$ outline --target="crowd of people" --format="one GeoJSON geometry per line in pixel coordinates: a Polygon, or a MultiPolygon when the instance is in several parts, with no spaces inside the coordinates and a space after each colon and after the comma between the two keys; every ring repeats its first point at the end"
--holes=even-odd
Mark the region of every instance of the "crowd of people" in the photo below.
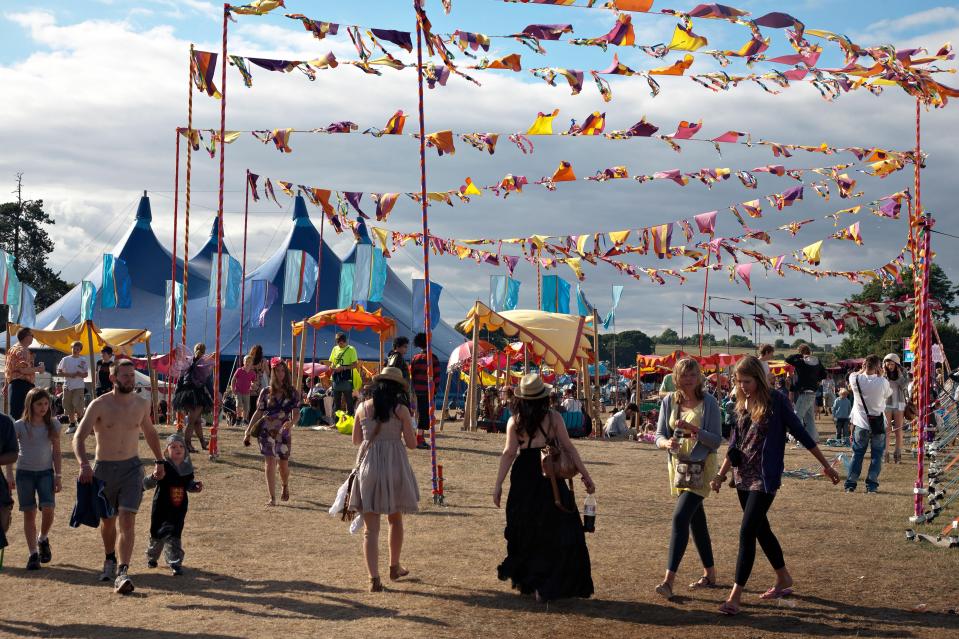
{"type": "MultiPolygon", "coordinates": [[[[649,441],[667,454],[666,479],[675,501],[664,578],[654,591],[672,600],[676,576],[691,535],[704,571],[691,589],[718,585],[705,504],[707,497],[727,483],[735,488],[743,511],[734,584],[719,612],[735,616],[754,564],[757,541],[777,575],[763,600],[790,595],[793,583],[781,548],[767,517],[781,483],[788,440],[809,450],[835,485],[841,478],[819,449],[816,413],[832,415],[839,444],[849,441],[853,454],[843,488],[855,492],[867,450],[872,452],[865,483],[867,493],[877,492],[888,441],[895,441],[894,461],[900,461],[910,393],[909,374],[896,355],[870,356],[845,380],[834,380],[805,344],[787,361],[796,373],[788,388],[769,372],[770,347],[743,358],[732,368],[729,388],[718,377],[709,382],[696,359],[682,357],[660,384],[659,393],[650,393],[636,380],[604,424],[602,436],[615,440],[653,426],[649,441]],[[639,406],[654,397],[659,407],[643,416],[639,406]]],[[[135,393],[135,365],[105,346],[95,370],[96,397],[87,405],[82,383],[90,372],[78,342],[58,366],[62,417],[58,419],[54,395],[32,384],[39,371],[28,348],[33,335],[25,328],[7,358],[7,393],[14,419],[0,414],[0,460],[6,481],[0,482],[0,533],[8,532],[15,490],[28,551],[27,570],[36,570],[52,559],[51,531],[58,493],[63,490],[59,432],[67,424],[79,469],[77,499],[71,523],[98,526],[105,554],[100,580],[113,581],[117,593],[133,592],[130,574],[136,518],[145,491],[153,490],[147,564],[154,569],[162,555],[174,575],[182,574],[188,495],[203,491],[190,457],[193,437],[206,449],[204,414],[212,407],[212,368],[201,343],[177,385],[172,404],[184,427],[162,443],[154,427],[151,402],[135,393]],[[145,473],[138,453],[141,433],[153,457],[153,468],[145,473]],[[85,445],[92,434],[96,444],[92,465],[85,445]]],[[[409,339],[397,336],[383,369],[363,386],[356,351],[341,332],[330,355],[328,384],[312,374],[297,381],[284,360],[265,358],[261,347],[254,345],[228,383],[235,404],[234,423],[245,427],[243,445],[255,442],[263,458],[269,508],[289,499],[293,426],[331,420],[336,410],[353,417],[352,441],[359,449],[343,510],[359,514],[365,530],[363,549],[372,592],[384,590],[377,547],[382,515],[389,525],[389,579],[397,581],[410,573],[400,562],[403,540],[403,515],[417,512],[420,493],[406,449],[429,448],[424,436],[430,425],[429,386],[439,387],[440,364],[434,355],[432,381],[422,333],[412,340],[419,352],[408,360],[409,339]]],[[[579,476],[589,496],[597,489],[572,440],[585,432],[577,414],[592,424],[593,416],[575,386],[559,392],[534,373],[482,399],[483,417],[505,423],[506,439],[491,499],[500,508],[505,478],[511,477],[506,506],[506,556],[497,569],[499,578],[542,601],[593,594],[586,526],[574,497],[572,478],[579,476]]]]}

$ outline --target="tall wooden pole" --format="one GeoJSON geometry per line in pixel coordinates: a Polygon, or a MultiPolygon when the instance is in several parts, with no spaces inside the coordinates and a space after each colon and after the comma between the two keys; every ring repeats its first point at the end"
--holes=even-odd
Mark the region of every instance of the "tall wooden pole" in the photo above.
{"type": "Polygon", "coordinates": [[[469,382],[467,401],[468,410],[465,422],[466,430],[475,430],[476,424],[476,401],[477,379],[479,328],[480,318],[477,309],[478,305],[474,307],[473,326],[471,346],[471,352],[469,382]]]}
{"type": "Polygon", "coordinates": [[[602,404],[600,389],[600,376],[599,372],[600,364],[599,349],[598,312],[593,308],[593,346],[595,355],[594,382],[595,388],[598,394],[597,401],[597,417],[602,411],[602,404]]]}
{"type": "MultiPolygon", "coordinates": [[[[174,336],[177,316],[176,309],[176,286],[177,282],[176,267],[178,240],[178,212],[179,190],[180,154],[180,144],[181,134],[179,128],[175,128],[176,137],[175,146],[175,184],[173,206],[173,226],[171,272],[171,286],[169,348],[169,365],[167,375],[168,384],[167,388],[168,422],[172,400],[172,386],[169,382],[171,378],[172,364],[175,358],[176,345],[174,336]]],[[[186,267],[186,260],[184,260],[184,270],[186,267]]],[[[188,146],[191,142],[188,136],[188,146]]],[[[192,90],[192,76],[190,84],[192,90]]],[[[187,131],[189,137],[191,132],[187,131]]],[[[91,398],[95,397],[91,393],[91,398]]]]}

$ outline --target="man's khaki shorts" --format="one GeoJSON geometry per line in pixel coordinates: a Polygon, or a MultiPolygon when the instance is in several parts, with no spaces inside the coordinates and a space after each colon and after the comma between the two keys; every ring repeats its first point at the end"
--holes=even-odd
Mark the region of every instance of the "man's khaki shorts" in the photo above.
{"type": "Polygon", "coordinates": [[[85,389],[82,388],[78,389],[66,389],[63,391],[62,400],[64,412],[69,416],[76,414],[82,414],[85,409],[85,389]]]}

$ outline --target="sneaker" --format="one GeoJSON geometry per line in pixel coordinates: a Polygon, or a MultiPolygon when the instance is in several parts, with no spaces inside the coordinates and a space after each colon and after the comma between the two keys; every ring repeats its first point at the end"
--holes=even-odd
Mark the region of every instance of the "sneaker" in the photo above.
{"type": "Polygon", "coordinates": [[[70,435],[75,433],[77,429],[77,425],[75,424],[70,424],[67,430],[66,429],[66,434],[70,435]]]}
{"type": "Polygon", "coordinates": [[[26,570],[39,570],[41,567],[41,561],[38,553],[32,553],[29,557],[26,566],[26,570]]]}
{"type": "Polygon", "coordinates": [[[846,493],[853,493],[855,492],[855,488],[853,487],[846,487],[845,490],[846,493]]]}
{"type": "Polygon", "coordinates": [[[170,567],[174,576],[182,576],[183,574],[183,570],[181,566],[179,565],[175,565],[170,567]]]}
{"type": "Polygon", "coordinates": [[[417,449],[426,450],[430,450],[430,446],[426,441],[422,442],[417,445],[417,449]]]}
{"type": "Polygon", "coordinates": [[[866,491],[866,495],[867,494],[875,495],[879,493],[878,489],[867,489],[866,491]]]}
{"type": "Polygon", "coordinates": [[[151,559],[149,559],[147,563],[148,567],[151,568],[157,568],[158,564],[157,560],[151,559]]]}
{"type": "Polygon", "coordinates": [[[97,579],[102,582],[108,582],[114,580],[116,575],[117,563],[113,560],[107,558],[104,562],[103,570],[97,579]]]}
{"type": "Polygon", "coordinates": [[[41,540],[38,540],[38,546],[40,562],[43,563],[49,563],[52,559],[52,553],[50,544],[49,539],[45,539],[41,540]]]}
{"type": "Polygon", "coordinates": [[[132,593],[134,590],[134,584],[126,572],[121,572],[116,578],[114,584],[116,593],[124,595],[132,593]]]}

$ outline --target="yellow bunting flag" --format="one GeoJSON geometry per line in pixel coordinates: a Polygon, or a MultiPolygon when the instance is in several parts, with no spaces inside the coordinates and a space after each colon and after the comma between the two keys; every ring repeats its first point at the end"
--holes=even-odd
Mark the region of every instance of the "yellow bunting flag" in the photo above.
{"type": "Polygon", "coordinates": [[[558,115],[560,111],[559,109],[555,109],[551,114],[539,113],[536,119],[527,132],[527,135],[553,135],[552,124],[554,118],[558,115]]]}

